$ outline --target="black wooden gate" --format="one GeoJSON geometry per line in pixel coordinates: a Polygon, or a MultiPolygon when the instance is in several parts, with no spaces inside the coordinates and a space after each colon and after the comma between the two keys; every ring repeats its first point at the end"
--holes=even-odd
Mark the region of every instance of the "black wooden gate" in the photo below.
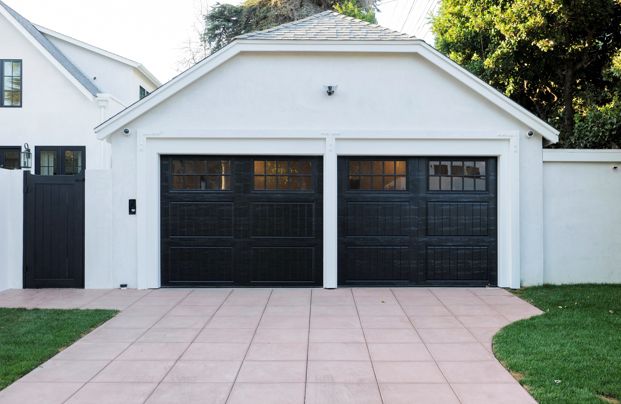
{"type": "Polygon", "coordinates": [[[24,288],[61,287],[59,288],[84,288],[84,174],[75,176],[38,176],[25,171],[24,178],[24,288]]]}

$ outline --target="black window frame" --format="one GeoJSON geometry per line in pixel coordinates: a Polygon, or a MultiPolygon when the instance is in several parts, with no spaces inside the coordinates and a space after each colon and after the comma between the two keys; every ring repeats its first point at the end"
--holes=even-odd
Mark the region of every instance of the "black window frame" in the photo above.
{"type": "Polygon", "coordinates": [[[56,157],[54,167],[54,175],[71,175],[78,176],[83,175],[86,169],[86,146],[35,146],[35,175],[41,175],[40,170],[41,151],[53,151],[56,153],[56,157]],[[67,151],[78,151],[82,152],[82,171],[78,174],[65,174],[65,168],[64,153],[67,151]]]}
{"type": "Polygon", "coordinates": [[[21,150],[22,150],[20,146],[0,146],[0,168],[5,169],[21,169],[21,150]],[[18,166],[14,168],[8,168],[4,167],[6,157],[4,153],[8,151],[16,151],[18,154],[18,166]]]}
{"type": "Polygon", "coordinates": [[[0,59],[0,108],[23,108],[23,93],[24,71],[24,67],[22,59],[0,59]],[[4,62],[20,62],[20,86],[19,91],[20,97],[20,101],[19,105],[4,105],[4,62]]]}
{"type": "Polygon", "coordinates": [[[426,176],[426,183],[427,191],[431,193],[466,193],[483,194],[489,192],[488,175],[488,159],[484,158],[458,157],[436,157],[427,159],[426,176]],[[451,173],[443,174],[431,173],[431,163],[437,161],[438,163],[449,162],[452,170],[453,162],[461,162],[462,166],[464,169],[464,174],[460,175],[455,175],[451,173]],[[484,174],[474,175],[465,174],[466,162],[473,162],[475,167],[477,163],[482,163],[485,171],[484,174]],[[442,189],[442,177],[450,178],[451,185],[450,189],[442,189]],[[465,189],[464,180],[466,178],[473,180],[473,189],[465,189]],[[430,181],[431,177],[438,178],[438,189],[432,189],[430,181]],[[453,178],[461,178],[462,184],[460,189],[455,189],[453,178]],[[482,180],[484,185],[484,189],[477,189],[477,180],[482,180]]]}
{"type": "Polygon", "coordinates": [[[139,86],[139,100],[140,100],[146,97],[151,94],[151,92],[147,90],[142,86],[139,86]]]}

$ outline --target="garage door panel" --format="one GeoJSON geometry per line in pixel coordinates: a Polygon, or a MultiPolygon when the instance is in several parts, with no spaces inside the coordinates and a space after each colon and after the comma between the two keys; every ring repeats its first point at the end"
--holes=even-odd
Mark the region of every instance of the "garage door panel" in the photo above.
{"type": "Polygon", "coordinates": [[[322,281],[322,158],[298,157],[182,156],[161,156],[161,224],[162,286],[275,285],[319,285],[322,281]]]}
{"type": "Polygon", "coordinates": [[[426,252],[427,262],[426,261],[427,274],[426,279],[431,280],[445,281],[458,280],[464,281],[473,280],[479,280],[484,281],[488,279],[489,275],[489,246],[427,246],[426,252]]]}
{"type": "Polygon", "coordinates": [[[408,246],[358,246],[354,247],[348,247],[345,252],[346,256],[346,264],[348,269],[344,281],[360,283],[369,282],[386,281],[391,282],[396,281],[409,282],[411,270],[412,260],[408,246]]]}
{"type": "Polygon", "coordinates": [[[341,157],[338,164],[339,176],[339,283],[344,284],[376,284],[477,285],[496,284],[496,162],[495,158],[423,157],[341,157]],[[390,186],[393,171],[384,169],[390,160],[399,161],[408,168],[392,177],[398,177],[399,187],[390,186]],[[387,179],[389,186],[381,186],[387,179]],[[385,181],[374,181],[380,177],[385,181]],[[371,164],[363,162],[371,159],[371,164]]]}
{"type": "Polygon", "coordinates": [[[254,283],[286,284],[291,283],[295,284],[306,283],[312,284],[317,282],[315,270],[316,252],[316,247],[290,247],[283,246],[279,247],[256,247],[252,248],[252,265],[251,282],[254,283]]]}
{"type": "Polygon", "coordinates": [[[490,228],[489,213],[489,202],[483,202],[469,201],[453,202],[431,201],[427,203],[427,236],[487,236],[493,233],[490,228]]]}
{"type": "Polygon", "coordinates": [[[362,236],[366,237],[373,236],[408,236],[410,231],[410,211],[411,209],[409,201],[401,202],[397,201],[393,202],[365,201],[360,202],[351,202],[347,204],[347,225],[346,233],[348,237],[362,236]]]}
{"type": "Polygon", "coordinates": [[[169,233],[171,237],[221,237],[225,236],[232,237],[233,233],[234,211],[232,202],[172,202],[169,206],[168,220],[169,224],[169,233]]]}
{"type": "Polygon", "coordinates": [[[252,228],[251,237],[290,238],[316,238],[315,225],[316,216],[315,211],[315,203],[270,203],[263,202],[252,204],[251,212],[252,222],[252,228]]]}
{"type": "Polygon", "coordinates": [[[213,247],[197,246],[195,247],[171,247],[169,251],[169,269],[168,278],[173,282],[187,283],[196,282],[208,282],[231,283],[234,281],[233,272],[233,247],[213,247]]]}

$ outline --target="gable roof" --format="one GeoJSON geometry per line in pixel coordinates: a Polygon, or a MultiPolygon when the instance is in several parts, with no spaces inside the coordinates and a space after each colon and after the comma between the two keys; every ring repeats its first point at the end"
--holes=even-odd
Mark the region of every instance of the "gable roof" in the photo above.
{"type": "Polygon", "coordinates": [[[157,87],[161,85],[161,83],[143,64],[97,47],[56,31],[34,24],[34,27],[45,36],[49,36],[88,50],[92,52],[119,62],[127,65],[138,70],[141,73],[157,87]]]}
{"type": "Polygon", "coordinates": [[[71,77],[91,95],[94,96],[101,92],[96,85],[89,80],[55,45],[47,38],[28,20],[0,0],[0,11],[4,10],[15,21],[49,54],[71,77]]]}
{"type": "Polygon", "coordinates": [[[406,35],[400,35],[384,28],[332,12],[324,12],[307,18],[255,33],[246,34],[238,37],[228,45],[198,63],[155,90],[151,95],[136,102],[100,124],[95,129],[98,138],[103,139],[121,129],[130,122],[153,108],[232,58],[243,52],[333,52],[356,53],[414,53],[419,55],[512,117],[530,128],[550,142],[554,143],[558,141],[558,131],[550,125],[423,41],[406,35]],[[344,38],[334,39],[341,31],[345,31],[352,23],[359,30],[368,30],[374,34],[357,34],[357,38],[350,34],[344,38]],[[325,21],[318,24],[337,25],[338,27],[327,29],[320,36],[318,26],[308,22],[315,20],[325,21]],[[379,39],[380,32],[386,32],[389,38],[395,35],[394,39],[379,39]],[[284,32],[297,32],[294,39],[284,32]],[[263,35],[274,35],[271,39],[263,35]]]}
{"type": "Polygon", "coordinates": [[[379,25],[366,22],[331,11],[325,11],[306,18],[277,26],[269,29],[249,33],[237,36],[236,39],[269,40],[328,40],[343,41],[347,40],[362,41],[384,41],[411,40],[415,38],[403,32],[395,31],[379,25]]]}

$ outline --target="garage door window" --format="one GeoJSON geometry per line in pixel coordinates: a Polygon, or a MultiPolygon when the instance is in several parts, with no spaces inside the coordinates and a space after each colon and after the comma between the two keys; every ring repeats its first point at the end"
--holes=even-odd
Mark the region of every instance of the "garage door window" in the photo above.
{"type": "Polygon", "coordinates": [[[254,160],[253,175],[254,190],[261,191],[312,191],[313,187],[312,174],[312,162],[309,160],[254,160]]]}
{"type": "Polygon", "coordinates": [[[486,191],[486,165],[485,161],[473,161],[461,160],[439,161],[429,161],[429,191],[454,191],[458,192],[469,191],[486,191]]]}
{"type": "Polygon", "coordinates": [[[349,162],[349,190],[379,191],[402,191],[406,190],[406,162],[403,160],[354,160],[349,162]]]}
{"type": "Polygon", "coordinates": [[[230,160],[202,159],[184,159],[172,159],[172,189],[179,190],[195,190],[218,191],[226,191],[230,190],[230,160]]]}

